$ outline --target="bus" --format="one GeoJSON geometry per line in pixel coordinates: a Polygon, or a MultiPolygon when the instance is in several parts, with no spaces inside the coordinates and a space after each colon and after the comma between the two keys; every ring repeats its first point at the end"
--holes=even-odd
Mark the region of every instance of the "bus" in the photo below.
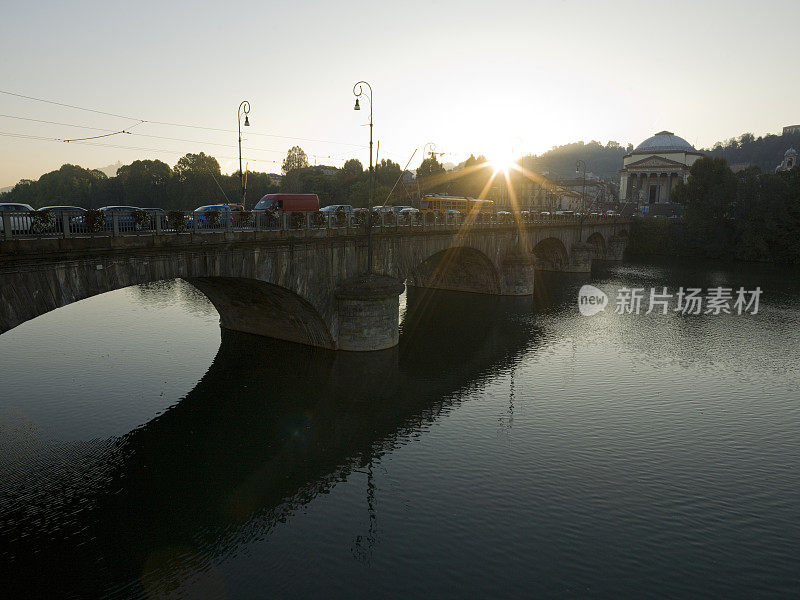
{"type": "Polygon", "coordinates": [[[494,202],[490,200],[484,200],[465,197],[438,195],[424,195],[420,202],[420,212],[434,212],[443,213],[448,210],[456,210],[463,214],[474,212],[494,212],[494,202]]]}

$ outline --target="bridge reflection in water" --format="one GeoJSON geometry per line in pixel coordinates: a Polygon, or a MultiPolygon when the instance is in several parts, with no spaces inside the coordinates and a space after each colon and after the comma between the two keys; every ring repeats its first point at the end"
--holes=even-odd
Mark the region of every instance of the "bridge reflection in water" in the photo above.
{"type": "MultiPolygon", "coordinates": [[[[216,585],[210,562],[267,533],[294,511],[357,469],[370,470],[370,461],[430,423],[458,402],[458,393],[481,386],[493,373],[514,363],[535,345],[540,333],[526,316],[540,307],[533,297],[497,297],[411,288],[399,347],[375,353],[341,353],[224,330],[220,348],[208,372],[181,402],[125,436],[97,443],[103,458],[97,476],[74,481],[59,494],[35,492],[48,485],[34,478],[65,479],[70,474],[38,474],[20,484],[20,501],[2,517],[0,553],[12,591],[32,598],[59,589],[61,594],[93,597],[112,592],[123,597],[166,592],[185,577],[203,579],[203,585],[216,585]]],[[[367,536],[354,535],[353,554],[367,559],[374,532],[375,504],[368,498],[370,526],[367,536]]]]}

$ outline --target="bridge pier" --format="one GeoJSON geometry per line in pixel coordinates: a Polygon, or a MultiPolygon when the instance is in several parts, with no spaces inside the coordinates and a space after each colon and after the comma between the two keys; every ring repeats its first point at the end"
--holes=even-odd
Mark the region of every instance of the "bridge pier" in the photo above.
{"type": "Polygon", "coordinates": [[[610,238],[606,250],[606,260],[617,261],[621,261],[623,258],[624,251],[627,245],[627,238],[624,236],[615,235],[610,238]]]}
{"type": "Polygon", "coordinates": [[[517,254],[506,258],[502,263],[500,267],[501,291],[501,295],[512,296],[526,296],[534,294],[535,266],[535,261],[532,255],[517,254]]]}
{"type": "Polygon", "coordinates": [[[591,272],[592,258],[596,248],[591,244],[586,242],[574,242],[570,249],[570,256],[568,265],[564,269],[565,272],[580,273],[587,273],[591,272]]]}
{"type": "Polygon", "coordinates": [[[373,274],[360,276],[346,281],[336,290],[338,322],[337,349],[348,351],[369,351],[382,350],[394,347],[399,343],[399,296],[405,289],[404,285],[396,279],[373,274]]]}

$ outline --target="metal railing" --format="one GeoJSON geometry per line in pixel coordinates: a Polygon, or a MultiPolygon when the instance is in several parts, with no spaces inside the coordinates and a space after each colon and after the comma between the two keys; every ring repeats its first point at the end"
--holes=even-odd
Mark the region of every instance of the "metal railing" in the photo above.
{"type": "MultiPolygon", "coordinates": [[[[136,211],[93,214],[58,213],[46,211],[21,212],[0,211],[0,239],[124,236],[231,232],[236,231],[349,230],[355,232],[366,227],[367,211],[356,211],[348,213],[260,211],[213,214],[205,213],[173,211],[168,212],[136,211]]],[[[618,216],[592,215],[585,216],[527,213],[480,213],[467,215],[452,213],[397,213],[377,210],[372,216],[372,228],[417,230],[470,227],[475,228],[514,226],[520,224],[531,225],[617,223],[624,219],[618,216]]]]}

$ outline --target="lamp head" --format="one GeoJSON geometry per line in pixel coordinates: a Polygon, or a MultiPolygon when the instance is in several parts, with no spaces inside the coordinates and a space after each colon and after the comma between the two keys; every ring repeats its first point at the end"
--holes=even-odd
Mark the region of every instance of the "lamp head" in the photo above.
{"type": "Polygon", "coordinates": [[[354,109],[355,110],[360,110],[360,107],[359,100],[360,99],[356,98],[354,109]]]}
{"type": "Polygon", "coordinates": [[[247,115],[246,115],[245,119],[244,126],[249,126],[249,119],[247,115]]]}

